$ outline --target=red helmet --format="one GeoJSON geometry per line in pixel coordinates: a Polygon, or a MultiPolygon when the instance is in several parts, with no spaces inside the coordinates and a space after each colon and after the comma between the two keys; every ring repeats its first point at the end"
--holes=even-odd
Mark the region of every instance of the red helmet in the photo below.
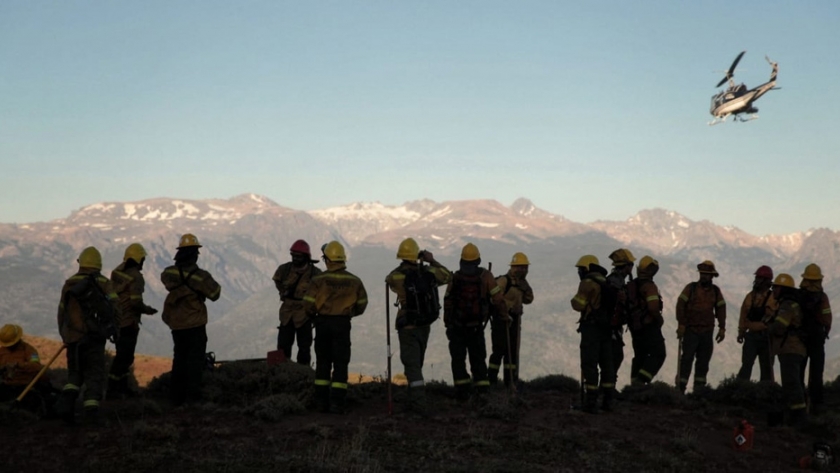
{"type": "Polygon", "coordinates": [[[762,265],[755,271],[754,275],[761,278],[772,280],[773,278],[773,273],[772,269],[768,266],[762,265]]]}
{"type": "Polygon", "coordinates": [[[311,257],[310,247],[307,242],[301,239],[294,242],[290,249],[290,253],[291,252],[301,253],[311,257]]]}

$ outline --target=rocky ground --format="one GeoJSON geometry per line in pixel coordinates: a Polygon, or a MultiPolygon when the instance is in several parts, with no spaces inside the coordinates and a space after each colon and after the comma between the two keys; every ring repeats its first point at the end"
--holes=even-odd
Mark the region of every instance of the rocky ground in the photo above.
{"type": "Polygon", "coordinates": [[[174,408],[167,402],[168,373],[155,380],[136,398],[104,402],[104,419],[96,426],[80,418],[78,426],[68,426],[59,420],[38,418],[5,405],[0,411],[3,472],[130,471],[248,471],[374,472],[379,471],[683,471],[794,471],[801,456],[809,454],[815,440],[837,443],[840,427],[840,381],[829,384],[830,408],[803,427],[767,426],[767,413],[781,400],[779,386],[726,381],[717,388],[684,397],[669,386],[657,383],[643,389],[625,388],[614,412],[591,415],[576,410],[578,387],[576,380],[558,375],[529,381],[515,396],[500,386],[491,392],[487,406],[458,403],[450,386],[435,381],[428,386],[431,416],[422,418],[403,410],[404,387],[394,388],[394,415],[388,415],[386,385],[380,380],[350,386],[350,411],[343,415],[312,412],[312,370],[289,363],[269,368],[261,363],[234,363],[223,366],[205,377],[205,402],[174,408]],[[743,418],[755,425],[755,444],[750,451],[736,451],[732,446],[733,429],[743,418]]]}

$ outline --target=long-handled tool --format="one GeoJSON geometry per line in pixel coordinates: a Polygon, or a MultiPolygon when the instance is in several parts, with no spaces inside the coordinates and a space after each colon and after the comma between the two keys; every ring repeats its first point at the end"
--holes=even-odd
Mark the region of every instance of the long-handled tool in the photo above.
{"type": "Polygon", "coordinates": [[[509,374],[510,393],[511,397],[515,398],[517,393],[516,389],[514,373],[514,364],[512,356],[512,352],[511,342],[510,331],[512,324],[512,319],[509,319],[505,324],[505,329],[507,345],[507,367],[509,374]]]}
{"type": "Polygon", "coordinates": [[[389,416],[393,414],[392,385],[392,369],[391,362],[392,356],[390,330],[390,290],[387,283],[385,284],[386,296],[386,329],[387,351],[387,387],[388,409],[388,414],[389,416]]]}
{"type": "Polygon", "coordinates": [[[44,365],[38,373],[15,400],[14,402],[15,404],[20,403],[25,396],[29,392],[42,376],[51,365],[64,350],[67,347],[63,343],[59,350],[54,354],[46,365],[44,365]]]}
{"type": "Polygon", "coordinates": [[[681,386],[681,371],[680,369],[681,365],[681,361],[683,349],[683,339],[681,336],[678,340],[678,347],[677,362],[677,366],[675,380],[675,385],[678,390],[682,393],[681,386]]]}

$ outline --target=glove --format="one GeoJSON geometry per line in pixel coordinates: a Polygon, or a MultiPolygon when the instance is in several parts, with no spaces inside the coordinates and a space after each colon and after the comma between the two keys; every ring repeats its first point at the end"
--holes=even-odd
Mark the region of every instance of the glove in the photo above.
{"type": "Polygon", "coordinates": [[[678,340],[683,338],[685,333],[686,327],[685,325],[678,325],[678,328],[676,332],[678,340]]]}
{"type": "Polygon", "coordinates": [[[743,344],[745,339],[743,335],[738,335],[737,339],[736,339],[738,344],[743,344]]]}
{"type": "Polygon", "coordinates": [[[725,336],[725,329],[721,327],[722,328],[719,328],[717,335],[715,338],[715,339],[717,343],[721,343],[724,340],[725,336]]]}

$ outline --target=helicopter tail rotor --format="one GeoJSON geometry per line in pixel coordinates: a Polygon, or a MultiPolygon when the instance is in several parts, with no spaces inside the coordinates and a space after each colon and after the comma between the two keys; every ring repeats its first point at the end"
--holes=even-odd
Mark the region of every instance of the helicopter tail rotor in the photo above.
{"type": "Polygon", "coordinates": [[[726,73],[725,77],[715,86],[720,87],[729,80],[731,80],[734,74],[734,71],[746,51],[742,51],[736,58],[733,62],[729,69],[726,73]]]}

